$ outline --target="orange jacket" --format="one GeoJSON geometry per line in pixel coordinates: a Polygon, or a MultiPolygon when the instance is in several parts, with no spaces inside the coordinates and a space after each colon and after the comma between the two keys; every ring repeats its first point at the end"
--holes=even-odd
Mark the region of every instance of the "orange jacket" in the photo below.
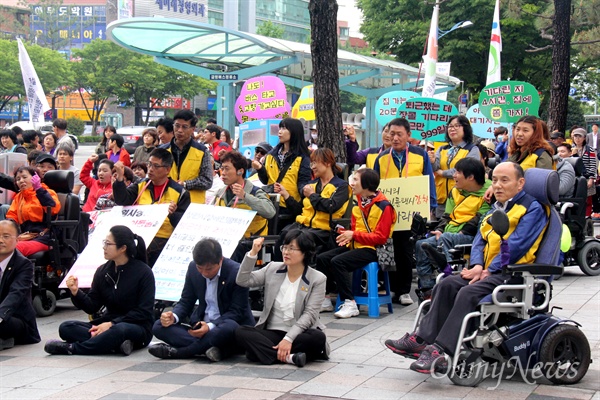
{"type": "Polygon", "coordinates": [[[61,205],[57,195],[54,191],[50,189],[43,183],[41,188],[37,192],[32,188],[26,189],[21,191],[16,194],[9,210],[6,215],[6,219],[12,219],[18,223],[22,229],[31,230],[28,226],[44,222],[44,214],[46,207],[51,206],[52,215],[56,215],[60,211],[61,205]]]}

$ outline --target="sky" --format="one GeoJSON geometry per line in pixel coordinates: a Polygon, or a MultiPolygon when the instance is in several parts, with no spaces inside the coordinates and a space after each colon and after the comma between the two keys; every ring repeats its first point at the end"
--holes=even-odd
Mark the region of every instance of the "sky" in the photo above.
{"type": "Polygon", "coordinates": [[[362,18],[362,11],[355,7],[356,0],[337,0],[338,4],[338,14],[337,19],[343,21],[348,21],[350,30],[350,36],[354,37],[358,37],[362,38],[363,36],[359,31],[362,18]]]}

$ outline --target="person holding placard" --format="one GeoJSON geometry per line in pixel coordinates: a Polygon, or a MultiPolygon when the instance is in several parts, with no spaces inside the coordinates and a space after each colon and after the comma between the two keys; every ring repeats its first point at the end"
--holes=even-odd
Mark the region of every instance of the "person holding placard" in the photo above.
{"type": "MultiPolygon", "coordinates": [[[[392,139],[392,147],[382,152],[375,161],[374,170],[379,173],[381,179],[418,176],[429,176],[429,196],[431,209],[437,208],[436,190],[432,167],[428,154],[421,148],[408,143],[411,134],[409,121],[404,118],[396,118],[389,122],[389,132],[392,139]]],[[[392,236],[394,245],[394,255],[397,271],[391,273],[391,288],[395,295],[392,301],[405,305],[413,304],[410,294],[412,279],[412,271],[415,265],[414,254],[414,246],[410,240],[411,236],[410,230],[394,232],[392,236]]]]}
{"type": "Polygon", "coordinates": [[[161,148],[156,148],[150,155],[148,163],[148,178],[135,185],[126,186],[124,175],[124,165],[119,162],[115,165],[115,180],[113,184],[113,194],[116,204],[121,205],[169,204],[168,215],[155,237],[148,246],[148,264],[152,267],[166,244],[173,231],[174,227],[178,224],[190,203],[190,193],[168,176],[173,164],[173,156],[168,150],[161,148]]]}
{"type": "Polygon", "coordinates": [[[95,274],[89,291],[85,292],[79,289],[77,276],[67,276],[66,284],[74,305],[90,315],[101,313],[89,322],[77,321],[65,321],[59,327],[59,335],[65,341],[51,340],[46,343],[44,349],[47,353],[55,355],[92,355],[119,352],[125,355],[131,354],[132,350],[142,348],[148,345],[152,337],[151,329],[154,319],[155,280],[152,271],[146,263],[145,241],[125,226],[117,225],[111,228],[109,233],[103,241],[104,256],[107,262],[98,268],[95,274]]]}
{"type": "Polygon", "coordinates": [[[249,290],[236,284],[235,280],[239,269],[239,263],[223,257],[221,245],[214,239],[206,238],[199,241],[193,249],[193,261],[189,264],[180,300],[176,304],[172,311],[163,312],[159,320],[154,323],[153,332],[157,338],[166,342],[151,346],[148,350],[150,354],[163,359],[178,359],[191,358],[198,355],[204,355],[213,362],[219,361],[225,356],[232,353],[231,349],[235,346],[235,331],[241,325],[253,325],[255,321],[249,305],[249,290]],[[183,323],[189,319],[190,325],[183,323]]]}
{"type": "Polygon", "coordinates": [[[454,187],[454,175],[456,171],[456,163],[460,160],[467,157],[475,159],[479,161],[481,157],[479,149],[473,142],[473,132],[469,121],[465,116],[460,115],[451,117],[450,118],[447,125],[445,139],[448,144],[440,147],[437,151],[435,157],[432,167],[434,171],[435,177],[437,201],[437,206],[435,214],[436,219],[441,218],[445,212],[445,204],[451,189],[454,187]]]}

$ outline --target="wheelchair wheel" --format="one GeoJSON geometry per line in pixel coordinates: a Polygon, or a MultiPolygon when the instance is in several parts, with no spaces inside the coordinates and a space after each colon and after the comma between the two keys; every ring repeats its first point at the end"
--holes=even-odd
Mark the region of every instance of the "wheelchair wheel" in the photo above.
{"type": "Polygon", "coordinates": [[[591,276],[595,276],[600,275],[600,242],[593,240],[585,244],[579,251],[577,255],[577,261],[580,268],[586,275],[591,276]]]}
{"type": "Polygon", "coordinates": [[[481,357],[477,357],[472,363],[467,363],[468,354],[461,352],[457,366],[455,370],[449,372],[448,377],[453,383],[459,386],[464,386],[475,387],[486,378],[487,362],[483,361],[481,357]]]}
{"type": "Polygon", "coordinates": [[[574,384],[580,381],[585,375],[589,367],[591,356],[589,343],[583,332],[576,326],[564,324],[554,327],[546,336],[543,340],[540,350],[540,358],[541,368],[546,378],[556,384],[574,384]]]}
{"type": "Polygon", "coordinates": [[[50,291],[46,290],[44,299],[42,295],[36,295],[33,299],[33,307],[38,317],[45,317],[49,316],[53,314],[55,310],[57,301],[54,293],[50,291]]]}

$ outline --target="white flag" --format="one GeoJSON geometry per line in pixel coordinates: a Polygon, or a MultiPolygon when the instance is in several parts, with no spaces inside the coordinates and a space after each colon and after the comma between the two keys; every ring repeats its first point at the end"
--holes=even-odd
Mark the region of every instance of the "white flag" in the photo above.
{"type": "Polygon", "coordinates": [[[19,53],[19,60],[29,108],[29,121],[35,126],[44,122],[44,113],[50,109],[47,99],[36,72],[27,52],[21,40],[17,38],[19,53]]]}
{"type": "Polygon", "coordinates": [[[424,65],[424,81],[422,91],[422,97],[434,97],[436,86],[436,69],[438,45],[438,39],[437,35],[438,29],[438,23],[439,5],[434,7],[428,39],[427,55],[423,57],[424,65]]]}
{"type": "Polygon", "coordinates": [[[500,22],[499,0],[496,0],[491,35],[487,75],[486,86],[496,82],[501,81],[501,67],[500,63],[501,59],[502,43],[501,39],[500,22]]]}

